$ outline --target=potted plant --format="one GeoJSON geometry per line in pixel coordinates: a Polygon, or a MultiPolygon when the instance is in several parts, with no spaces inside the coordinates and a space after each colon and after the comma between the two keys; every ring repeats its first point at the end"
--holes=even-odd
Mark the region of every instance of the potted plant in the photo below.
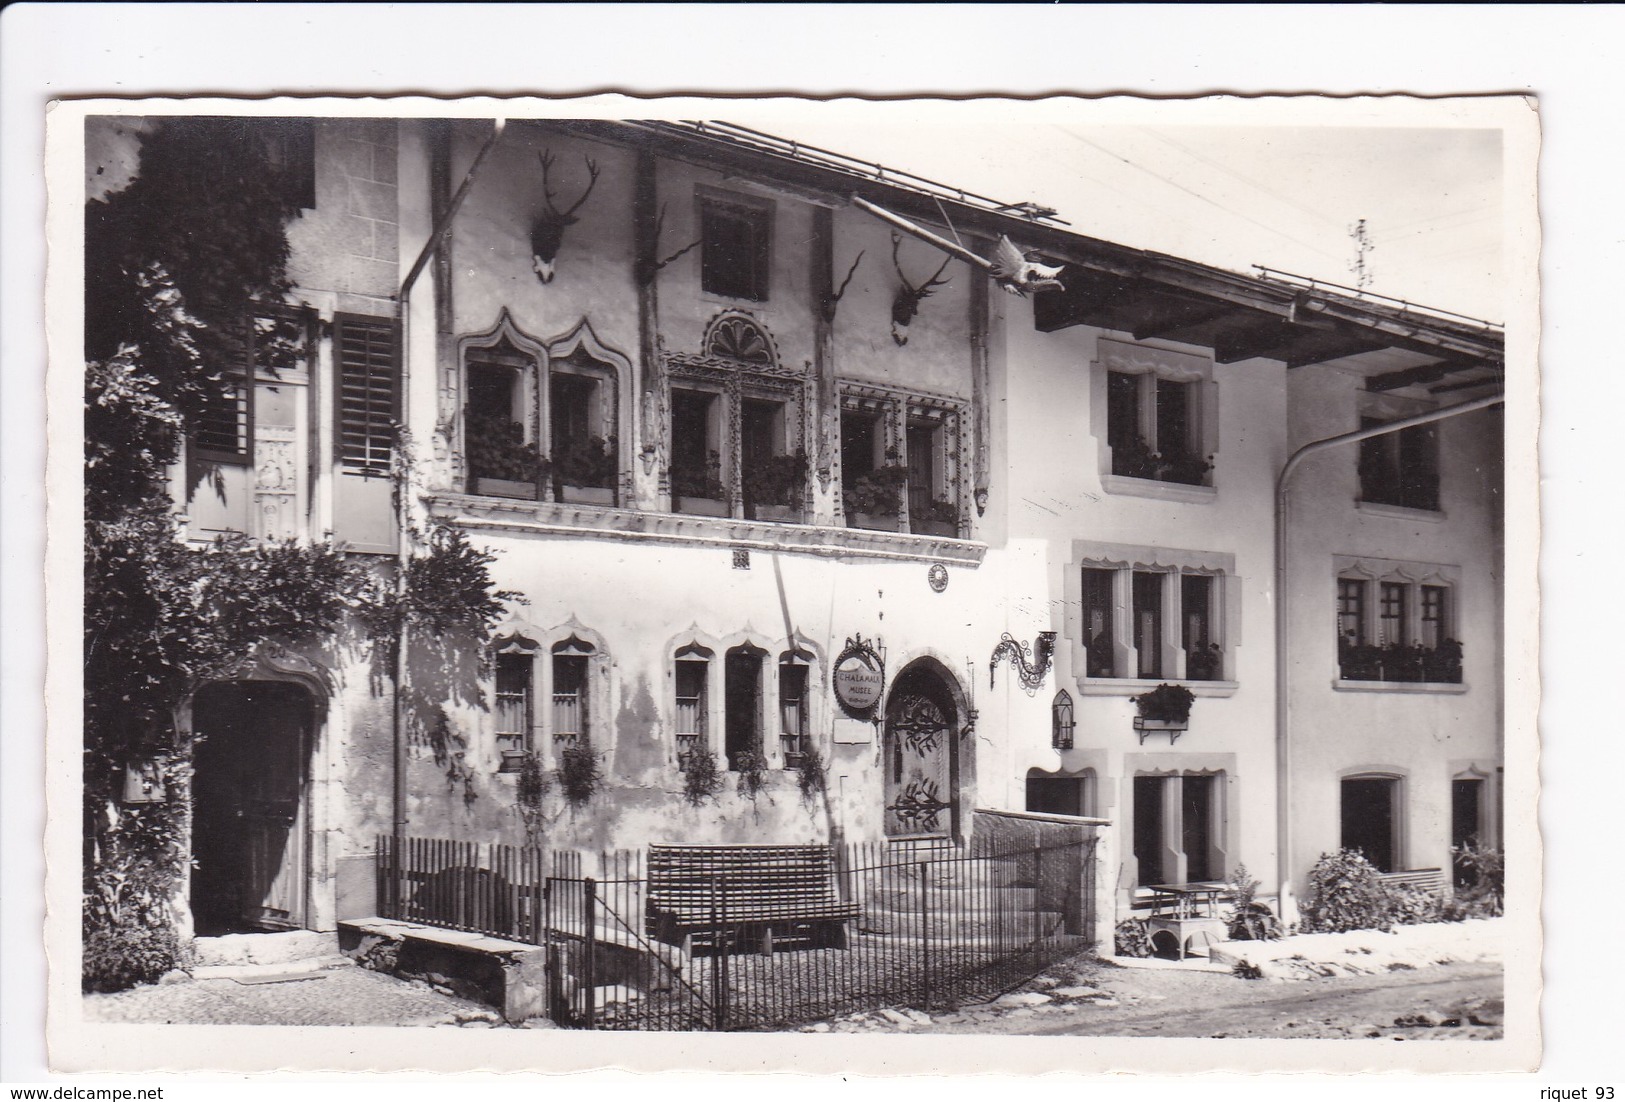
{"type": "Polygon", "coordinates": [[[958,535],[959,510],[956,502],[922,497],[918,502],[910,500],[910,531],[921,534],[953,537],[958,535]]]}
{"type": "Polygon", "coordinates": [[[606,439],[594,436],[589,438],[576,437],[559,443],[551,457],[556,497],[558,501],[605,505],[613,505],[615,501],[615,483],[618,472],[616,437],[606,439]]]}
{"type": "Polygon", "coordinates": [[[747,519],[781,521],[795,521],[800,515],[800,497],[805,490],[808,465],[806,451],[799,450],[792,454],[770,456],[747,465],[741,473],[745,512],[747,519]]]}
{"type": "Polygon", "coordinates": [[[854,527],[890,531],[899,530],[899,516],[908,478],[908,468],[896,462],[897,454],[895,450],[887,450],[888,463],[856,477],[851,484],[843,489],[844,504],[849,526],[854,527]]]}
{"type": "Polygon", "coordinates": [[[1178,452],[1164,452],[1157,455],[1157,477],[1162,481],[1193,485],[1205,485],[1208,471],[1213,467],[1210,461],[1198,455],[1178,452]]]}
{"type": "Polygon", "coordinates": [[[670,471],[671,488],[674,511],[703,515],[728,516],[728,506],[725,491],[720,478],[720,454],[711,450],[703,464],[680,458],[674,459],[670,471]]]}
{"type": "Polygon", "coordinates": [[[1158,455],[1140,435],[1134,434],[1111,445],[1112,461],[1112,474],[1120,476],[1147,479],[1157,479],[1158,455]]]}
{"type": "Polygon", "coordinates": [[[1163,683],[1147,692],[1131,698],[1138,712],[1134,727],[1139,730],[1155,730],[1182,731],[1187,729],[1190,711],[1195,698],[1194,694],[1186,686],[1163,683]]]}
{"type": "Polygon", "coordinates": [[[470,411],[465,428],[466,454],[473,493],[535,500],[548,477],[549,461],[539,453],[535,445],[525,440],[523,426],[501,415],[470,411]]]}

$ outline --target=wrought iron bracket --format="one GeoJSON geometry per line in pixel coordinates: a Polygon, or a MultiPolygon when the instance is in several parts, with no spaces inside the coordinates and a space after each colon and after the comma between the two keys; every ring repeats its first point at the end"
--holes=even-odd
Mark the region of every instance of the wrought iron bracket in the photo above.
{"type": "Polygon", "coordinates": [[[1042,684],[1052,664],[1054,644],[1057,633],[1053,631],[1038,632],[1035,647],[1015,638],[1006,632],[993,650],[990,662],[990,689],[996,685],[995,674],[1000,661],[1008,659],[1016,669],[1020,682],[1027,695],[1033,696],[1042,684]]]}

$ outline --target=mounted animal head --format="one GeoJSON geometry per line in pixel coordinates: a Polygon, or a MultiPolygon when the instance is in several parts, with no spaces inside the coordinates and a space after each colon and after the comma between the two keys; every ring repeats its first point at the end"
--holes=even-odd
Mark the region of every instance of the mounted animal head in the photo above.
{"type": "Polygon", "coordinates": [[[895,268],[902,284],[893,299],[891,332],[895,343],[899,346],[907,345],[908,328],[918,311],[921,301],[932,294],[935,288],[947,284],[949,280],[940,278],[953,258],[949,256],[929,279],[917,286],[910,283],[900,266],[898,251],[902,239],[898,234],[892,233],[892,256],[895,268]]]}
{"type": "Polygon", "coordinates": [[[550,185],[549,174],[553,159],[551,149],[538,154],[541,165],[545,209],[533,222],[530,233],[533,269],[543,284],[551,283],[555,273],[555,263],[566,229],[577,221],[576,213],[589,197],[599,175],[599,168],[590,157],[585,159],[590,178],[585,189],[576,201],[566,210],[561,212],[554,204],[555,195],[550,185]]]}

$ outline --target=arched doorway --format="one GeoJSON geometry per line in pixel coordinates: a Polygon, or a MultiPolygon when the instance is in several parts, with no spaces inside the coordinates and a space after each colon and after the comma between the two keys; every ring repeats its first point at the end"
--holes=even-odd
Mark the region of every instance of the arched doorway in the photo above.
{"type": "Polygon", "coordinates": [[[192,702],[192,726],[197,742],[194,754],[191,903],[195,930],[200,935],[303,928],[306,924],[308,761],[315,708],[311,692],[300,684],[276,681],[234,681],[211,684],[199,690],[192,702]]]}
{"type": "Polygon", "coordinates": [[[959,734],[964,725],[955,684],[938,663],[923,658],[907,666],[894,681],[886,706],[885,721],[884,833],[889,837],[957,837],[961,835],[959,799],[962,767],[959,734]]]}

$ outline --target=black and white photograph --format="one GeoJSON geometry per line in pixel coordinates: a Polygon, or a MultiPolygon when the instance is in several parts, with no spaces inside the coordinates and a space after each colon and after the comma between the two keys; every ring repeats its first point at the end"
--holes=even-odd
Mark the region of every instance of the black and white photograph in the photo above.
{"type": "MultiPolygon", "coordinates": [[[[83,454],[52,453],[84,532],[78,629],[56,640],[81,680],[50,732],[77,772],[77,909],[53,966],[63,1035],[157,1038],[95,1050],[140,1067],[186,1026],[284,1027],[331,1053],[356,1026],[412,1029],[452,1067],[545,1063],[616,1051],[628,1034],[760,1034],[838,1054],[843,1035],[1203,1039],[1196,1066],[1235,1067],[1230,1041],[1260,1068],[1359,1067],[1514,1070],[1538,1060],[1539,842],[1522,831],[1536,794],[1532,697],[1507,690],[1536,644],[1505,629],[1533,608],[1532,441],[1536,374],[1526,308],[1508,290],[1532,285],[1534,119],[1518,97],[1431,101],[639,101],[131,99],[60,104],[49,125],[69,250],[52,302],[80,306],[50,367],[62,397],[83,403],[83,454]]],[[[1085,1045],[1054,1066],[1133,1067],[1140,1059],[1085,1045]]],[[[213,1050],[183,1066],[253,1067],[253,1053],[213,1050]]]]}

